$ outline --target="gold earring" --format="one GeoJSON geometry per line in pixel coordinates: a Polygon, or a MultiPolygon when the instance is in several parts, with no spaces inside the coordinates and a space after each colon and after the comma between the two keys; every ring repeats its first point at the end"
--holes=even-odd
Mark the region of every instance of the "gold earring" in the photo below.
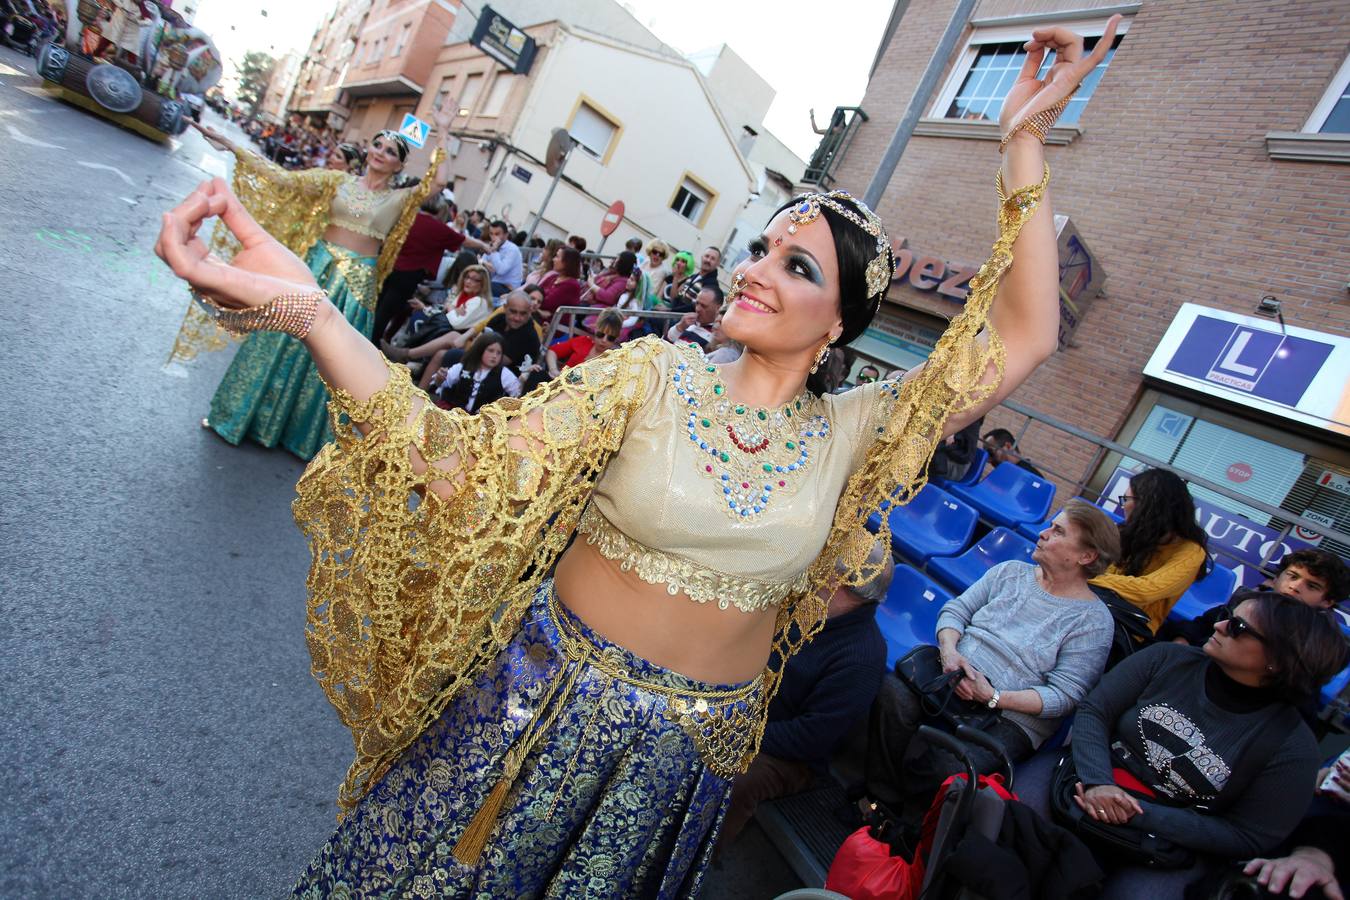
{"type": "Polygon", "coordinates": [[[815,356],[813,363],[810,369],[810,373],[816,373],[822,364],[828,359],[830,352],[830,344],[828,339],[822,346],[815,356]]]}

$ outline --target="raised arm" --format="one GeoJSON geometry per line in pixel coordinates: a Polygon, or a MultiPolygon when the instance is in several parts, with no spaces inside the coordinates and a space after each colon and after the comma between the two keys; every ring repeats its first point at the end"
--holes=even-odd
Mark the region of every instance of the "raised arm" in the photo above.
{"type": "MultiPolygon", "coordinates": [[[[1010,249],[1012,262],[1001,275],[987,323],[1002,344],[1004,357],[1002,378],[991,361],[983,382],[995,385],[994,390],[973,405],[950,416],[943,430],[944,435],[954,434],[989,411],[1009,395],[1057,348],[1059,314],[1058,257],[1048,190],[1044,189],[1030,216],[1024,217],[1010,249]]],[[[1048,129],[1079,85],[1107,55],[1121,17],[1113,15],[1092,53],[1084,55],[1082,37],[1064,28],[1052,27],[1036,30],[1025,46],[1028,56],[1003,105],[999,121],[1005,138],[999,176],[1002,196],[1041,184],[1047,173],[1043,146],[1028,123],[1048,129]],[[1036,77],[1046,53],[1055,52],[1055,62],[1042,80],[1036,77]]],[[[981,273],[999,265],[1000,247],[981,273]]],[[[992,339],[987,331],[979,337],[986,344],[992,339]]],[[[918,375],[918,368],[905,375],[907,381],[918,375]]],[[[979,281],[972,281],[972,290],[978,290],[979,281]]],[[[1001,216],[1000,230],[1007,233],[1001,216]]]]}

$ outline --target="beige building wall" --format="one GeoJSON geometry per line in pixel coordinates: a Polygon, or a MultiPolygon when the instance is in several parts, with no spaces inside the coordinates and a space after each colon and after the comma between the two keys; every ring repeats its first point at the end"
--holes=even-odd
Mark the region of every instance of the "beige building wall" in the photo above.
{"type": "MultiPolygon", "coordinates": [[[[553,22],[526,28],[541,46],[528,76],[512,76],[467,43],[443,48],[418,107],[418,115],[429,119],[437,101],[469,110],[452,121],[460,142],[452,166],[457,203],[464,208],[480,208],[528,229],[551,182],[541,163],[554,127],[574,127],[584,105],[613,123],[615,132],[599,158],[575,148],[538,232],[545,237],[575,233],[584,236],[592,248],[599,244],[602,215],[613,200],[624,200],[626,219],[605,246],[608,253],[620,248],[628,237],[659,237],[681,248],[697,250],[707,245],[722,246],[755,184],[755,173],[736,148],[735,136],[722,118],[697,71],[688,61],[624,44],[553,22]],[[708,198],[704,208],[690,222],[670,207],[684,180],[688,179],[708,198]]],[[[429,150],[415,156],[424,161],[429,150]]]]}

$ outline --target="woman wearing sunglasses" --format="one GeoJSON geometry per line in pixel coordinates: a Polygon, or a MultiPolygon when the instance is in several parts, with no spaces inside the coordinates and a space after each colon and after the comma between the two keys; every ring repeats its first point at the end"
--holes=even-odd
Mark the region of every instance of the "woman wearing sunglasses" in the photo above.
{"type": "MultiPolygon", "coordinates": [[[[1196,852],[1201,860],[1188,869],[1166,873],[1129,867],[1114,874],[1106,896],[1167,896],[1202,876],[1216,861],[1246,859],[1268,853],[1292,833],[1310,802],[1319,761],[1317,743],[1296,708],[1345,665],[1346,643],[1331,615],[1276,593],[1249,591],[1238,594],[1202,649],[1161,642],[1129,656],[1106,674],[1079,707],[1073,730],[1072,759],[1080,782],[1074,802],[1094,821],[1139,829],[1196,852]],[[1259,739],[1268,730],[1276,736],[1273,743],[1259,739]]],[[[1042,766],[1019,772],[1018,789],[1022,799],[1035,805],[1042,795],[1042,766]]]]}

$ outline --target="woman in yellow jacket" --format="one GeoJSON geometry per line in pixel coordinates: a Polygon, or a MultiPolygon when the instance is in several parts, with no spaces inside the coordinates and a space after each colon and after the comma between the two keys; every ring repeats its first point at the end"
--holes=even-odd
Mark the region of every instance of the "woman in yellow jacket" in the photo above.
{"type": "Polygon", "coordinates": [[[1174,473],[1161,469],[1147,469],[1132,478],[1119,500],[1127,520],[1121,529],[1122,554],[1120,563],[1111,566],[1106,573],[1091,580],[1091,584],[1112,590],[1141,609],[1149,616],[1151,629],[1156,632],[1174,605],[1191,585],[1204,575],[1208,561],[1206,533],[1196,521],[1196,508],[1184,481],[1174,473]]]}

